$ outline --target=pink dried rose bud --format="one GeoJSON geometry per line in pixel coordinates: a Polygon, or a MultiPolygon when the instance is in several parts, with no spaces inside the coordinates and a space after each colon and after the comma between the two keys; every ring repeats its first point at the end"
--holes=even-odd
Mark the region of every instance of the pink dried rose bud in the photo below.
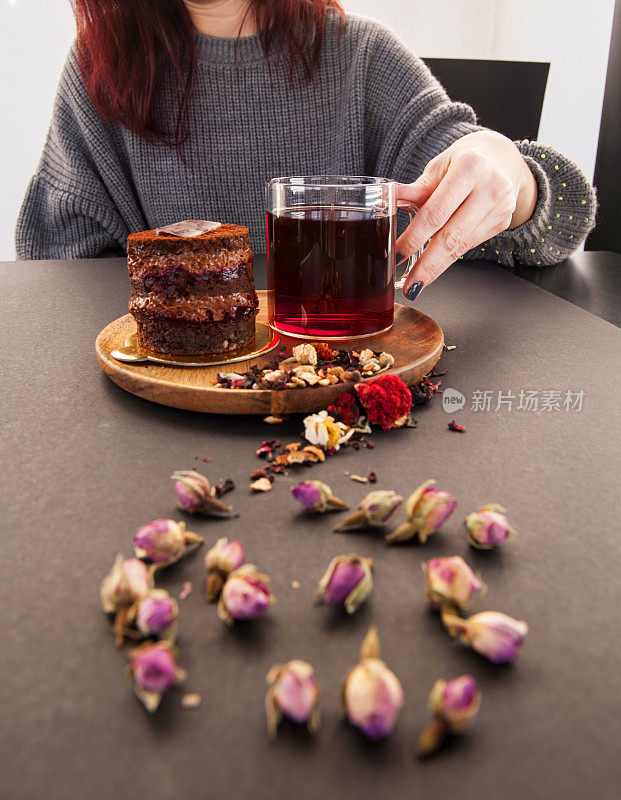
{"type": "Polygon", "coordinates": [[[275,664],[268,673],[267,682],[270,687],[267,692],[265,700],[268,737],[275,738],[280,720],[285,717],[298,725],[305,725],[310,732],[315,734],[320,724],[320,689],[311,664],[301,660],[292,660],[285,664],[275,664]]]}
{"type": "Polygon", "coordinates": [[[166,590],[158,588],[153,589],[134,606],[135,611],[130,616],[135,619],[136,627],[145,638],[154,637],[173,642],[176,637],[179,608],[176,600],[170,596],[166,590]]]}
{"type": "Polygon", "coordinates": [[[434,685],[429,696],[429,708],[435,719],[423,732],[418,741],[418,754],[422,758],[432,755],[439,749],[449,734],[455,735],[464,733],[472,724],[477,715],[481,701],[481,696],[474,678],[469,675],[464,675],[451,681],[438,680],[434,685]]]}
{"type": "Polygon", "coordinates": [[[255,566],[251,564],[246,564],[235,571],[228,577],[222,589],[218,605],[218,615],[226,624],[231,625],[237,620],[254,620],[264,615],[267,608],[276,601],[269,588],[269,577],[257,572],[255,566]]]}
{"type": "Polygon", "coordinates": [[[405,503],[405,509],[408,521],[386,536],[387,542],[401,542],[417,537],[421,544],[425,542],[430,535],[437,531],[454,511],[457,503],[454,497],[448,492],[440,490],[434,487],[435,480],[428,480],[418,487],[405,503]]]}
{"type": "Polygon", "coordinates": [[[350,723],[359,728],[368,739],[374,741],[385,738],[392,732],[399,712],[403,705],[404,699],[401,684],[395,675],[380,658],[379,642],[376,628],[372,625],[362,644],[359,664],[348,673],[342,685],[341,700],[341,708],[350,723]]]}
{"type": "Polygon", "coordinates": [[[100,586],[100,595],[101,603],[104,613],[115,614],[114,628],[116,646],[122,646],[130,610],[135,603],[147,595],[153,584],[152,576],[143,562],[136,558],[125,559],[122,554],[118,554],[110,572],[103,580],[100,586]]]}
{"type": "Polygon", "coordinates": [[[341,510],[349,508],[343,501],[333,495],[329,486],[321,481],[313,480],[308,481],[303,481],[291,488],[292,495],[307,509],[314,512],[325,512],[330,507],[341,510]]]}
{"type": "Polygon", "coordinates": [[[354,554],[337,556],[333,559],[320,581],[315,594],[315,599],[334,605],[344,605],[347,613],[352,614],[359,608],[369,595],[373,587],[372,567],[373,563],[372,558],[364,558],[354,554]]]}
{"type": "Polygon", "coordinates": [[[480,612],[465,619],[458,616],[446,606],[442,613],[442,620],[449,634],[454,637],[459,635],[461,641],[486,657],[494,663],[505,663],[515,661],[519,656],[519,651],[528,632],[528,626],[526,622],[515,619],[501,612],[490,611],[480,612]]]}
{"type": "Polygon", "coordinates": [[[138,558],[149,560],[159,567],[166,566],[175,562],[183,555],[187,546],[202,543],[203,538],[194,533],[185,530],[185,523],[166,519],[157,519],[140,528],[133,537],[135,552],[138,558]]]}
{"type": "Polygon", "coordinates": [[[219,597],[223,584],[229,575],[243,565],[245,558],[244,548],[241,542],[236,540],[230,541],[225,537],[218,540],[205,556],[205,565],[208,574],[206,588],[206,597],[209,602],[215,602],[219,597]]]}
{"type": "Polygon", "coordinates": [[[485,595],[487,588],[462,558],[458,556],[451,557],[435,557],[422,566],[426,576],[425,597],[436,609],[444,605],[449,605],[461,611],[465,610],[481,599],[485,595]]]}
{"type": "Polygon", "coordinates": [[[468,539],[470,544],[477,549],[492,549],[495,545],[503,542],[515,532],[511,527],[504,513],[505,509],[500,504],[493,503],[483,506],[465,517],[468,532],[468,539]]]}
{"type": "Polygon", "coordinates": [[[360,503],[357,510],[333,528],[334,531],[359,528],[364,526],[381,527],[386,526],[404,498],[390,490],[376,490],[369,493],[360,503]]]}
{"type": "Polygon", "coordinates": [[[129,673],[133,679],[135,692],[137,696],[149,712],[154,712],[158,707],[165,692],[172,687],[185,679],[186,673],[175,664],[176,649],[168,642],[158,642],[154,644],[147,643],[130,651],[128,655],[130,660],[129,673]]]}
{"type": "Polygon", "coordinates": [[[201,513],[218,515],[230,513],[233,507],[223,504],[215,495],[215,491],[206,477],[194,470],[175,471],[170,478],[175,481],[174,488],[178,501],[178,508],[189,513],[201,514],[201,513]]]}

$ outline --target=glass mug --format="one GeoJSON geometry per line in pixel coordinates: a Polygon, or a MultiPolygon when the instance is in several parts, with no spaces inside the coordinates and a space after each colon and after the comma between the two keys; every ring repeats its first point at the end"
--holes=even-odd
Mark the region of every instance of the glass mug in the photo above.
{"type": "MultiPolygon", "coordinates": [[[[395,246],[397,221],[396,181],[375,177],[278,177],[267,182],[267,203],[268,321],[271,327],[287,335],[307,339],[357,339],[389,331],[393,323],[395,287],[400,288],[421,252],[409,257],[404,275],[396,282],[395,246]]],[[[413,214],[417,210],[408,204],[398,204],[413,214]]]]}

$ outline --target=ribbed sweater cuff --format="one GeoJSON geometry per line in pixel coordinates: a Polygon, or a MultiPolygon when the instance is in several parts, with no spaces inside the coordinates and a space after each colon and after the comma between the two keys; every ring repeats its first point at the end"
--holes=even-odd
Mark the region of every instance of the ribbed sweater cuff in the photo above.
{"type": "Polygon", "coordinates": [[[465,259],[480,258],[496,261],[507,266],[515,266],[520,264],[541,266],[555,264],[563,260],[575,250],[595,225],[596,201],[595,193],[584,175],[572,161],[550,147],[526,140],[515,142],[537,181],[538,199],[533,215],[527,222],[515,229],[502,232],[465,255],[465,259]]]}

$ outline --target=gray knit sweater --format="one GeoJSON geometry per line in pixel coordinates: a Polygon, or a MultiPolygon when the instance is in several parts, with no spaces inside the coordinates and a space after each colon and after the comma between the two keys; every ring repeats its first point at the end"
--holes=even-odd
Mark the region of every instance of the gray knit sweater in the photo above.
{"type": "MultiPolygon", "coordinates": [[[[268,69],[257,35],[236,41],[197,34],[198,68],[190,115],[189,136],[182,156],[177,149],[149,143],[123,127],[102,121],[85,91],[77,68],[75,48],[70,52],[60,80],[50,129],[38,168],[27,189],[15,232],[18,258],[77,258],[124,252],[127,234],[189,218],[212,219],[248,225],[254,251],[265,251],[264,184],[272,176],[320,174],[378,175],[409,183],[420,175],[427,162],[462,136],[480,129],[470,106],[452,102],[421,60],[408,51],[390,31],[373,21],[351,15],[341,34],[333,17],[327,23],[321,65],[311,83],[290,83],[286,63],[275,51],[268,69]]],[[[558,262],[576,248],[594,224],[595,196],[585,177],[572,162],[549,147],[526,141],[517,143],[537,179],[539,198],[533,217],[520,228],[500,234],[466,255],[504,263],[550,264],[558,262]]],[[[163,97],[164,108],[174,108],[173,95],[163,97]]]]}

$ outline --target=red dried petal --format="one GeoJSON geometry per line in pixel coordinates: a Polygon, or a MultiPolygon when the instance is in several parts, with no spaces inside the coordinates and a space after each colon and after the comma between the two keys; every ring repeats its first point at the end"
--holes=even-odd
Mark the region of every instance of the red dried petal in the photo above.
{"type": "Polygon", "coordinates": [[[451,420],[448,424],[448,428],[453,431],[460,432],[465,432],[466,429],[465,426],[461,426],[456,423],[455,420],[451,420]]]}
{"type": "Polygon", "coordinates": [[[407,386],[397,375],[387,374],[357,386],[356,389],[359,399],[366,411],[369,423],[380,425],[385,431],[393,427],[396,421],[409,413],[412,403],[412,396],[407,386]]]}

